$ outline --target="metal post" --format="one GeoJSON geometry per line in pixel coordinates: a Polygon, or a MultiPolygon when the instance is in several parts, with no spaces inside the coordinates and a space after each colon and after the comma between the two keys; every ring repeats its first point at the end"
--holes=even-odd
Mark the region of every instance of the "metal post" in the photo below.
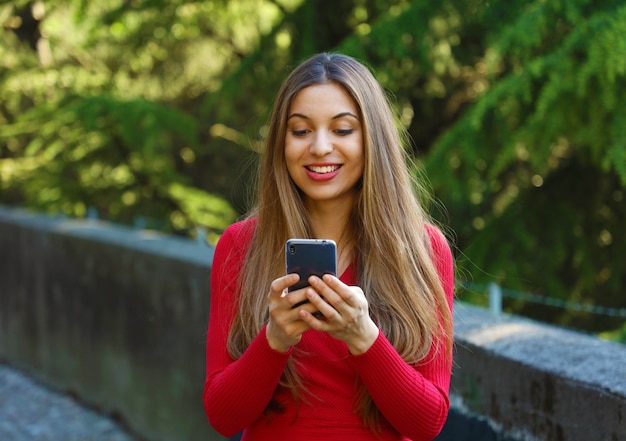
{"type": "Polygon", "coordinates": [[[489,298],[489,308],[492,314],[497,317],[501,316],[502,312],[502,292],[501,288],[498,284],[494,282],[490,282],[488,286],[489,298]]]}
{"type": "Polygon", "coordinates": [[[89,206],[87,209],[86,218],[92,220],[96,220],[99,218],[99,214],[97,208],[92,206],[89,206]]]}
{"type": "Polygon", "coordinates": [[[207,237],[208,233],[207,228],[206,228],[202,226],[196,226],[195,229],[195,233],[196,233],[195,237],[197,242],[203,245],[207,245],[207,237]]]}

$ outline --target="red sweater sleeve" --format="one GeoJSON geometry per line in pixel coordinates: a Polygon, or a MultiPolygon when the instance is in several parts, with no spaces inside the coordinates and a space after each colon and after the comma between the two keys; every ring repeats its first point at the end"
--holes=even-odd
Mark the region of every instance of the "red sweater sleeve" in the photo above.
{"type": "MultiPolygon", "coordinates": [[[[432,440],[441,430],[447,418],[449,407],[448,395],[452,364],[451,357],[447,356],[444,342],[440,341],[434,344],[430,352],[423,362],[415,366],[411,366],[404,361],[384,335],[380,334],[375,343],[366,353],[356,356],[350,357],[349,361],[356,370],[377,406],[388,422],[400,433],[413,440],[432,440]]],[[[454,291],[454,267],[450,249],[442,233],[431,226],[427,226],[436,266],[447,296],[450,308],[452,308],[454,291]]]]}
{"type": "Polygon", "coordinates": [[[252,228],[250,220],[230,226],[221,237],[215,250],[211,275],[211,300],[206,351],[206,375],[203,396],[205,411],[209,421],[215,430],[226,436],[231,436],[241,431],[259,418],[270,401],[291,353],[279,353],[269,346],[263,329],[238,360],[234,361],[227,352],[228,331],[232,322],[236,308],[236,298],[237,280],[250,242],[252,228]]]}

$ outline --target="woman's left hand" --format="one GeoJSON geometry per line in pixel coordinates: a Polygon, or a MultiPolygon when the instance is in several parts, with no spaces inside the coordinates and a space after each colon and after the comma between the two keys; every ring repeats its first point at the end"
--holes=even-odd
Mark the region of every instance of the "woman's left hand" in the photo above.
{"type": "Polygon", "coordinates": [[[300,316],[311,328],[328,333],[333,337],[346,343],[351,354],[356,355],[366,352],[378,338],[379,330],[369,315],[368,304],[362,289],[356,286],[348,286],[332,275],[324,275],[322,279],[315,276],[309,278],[310,287],[306,291],[307,298],[316,306],[324,318],[322,319],[317,318],[308,311],[303,309],[299,311],[300,316]]]}

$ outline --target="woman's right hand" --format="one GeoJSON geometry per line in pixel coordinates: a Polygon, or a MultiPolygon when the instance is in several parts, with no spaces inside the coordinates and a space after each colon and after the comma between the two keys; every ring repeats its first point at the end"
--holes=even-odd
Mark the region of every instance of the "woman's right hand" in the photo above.
{"type": "Polygon", "coordinates": [[[269,319],[266,329],[266,338],[271,348],[280,352],[286,352],[300,341],[304,332],[311,328],[308,324],[301,320],[299,316],[299,310],[305,309],[312,313],[317,309],[309,302],[295,308],[293,307],[297,304],[307,300],[304,289],[288,292],[287,288],[298,282],[299,278],[298,274],[288,274],[273,281],[270,287],[270,292],[268,296],[269,310],[269,319]]]}

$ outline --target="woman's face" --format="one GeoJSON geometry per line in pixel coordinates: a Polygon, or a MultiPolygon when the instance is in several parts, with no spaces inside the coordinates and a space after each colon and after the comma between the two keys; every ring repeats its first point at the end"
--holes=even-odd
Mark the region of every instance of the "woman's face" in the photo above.
{"type": "Polygon", "coordinates": [[[354,101],[344,88],[336,83],[328,83],[305,87],[294,98],[289,109],[284,153],[288,171],[292,179],[304,195],[305,203],[310,207],[317,203],[338,202],[352,204],[356,200],[357,192],[356,185],[362,176],[364,168],[364,152],[362,128],[358,109],[354,101]]]}

